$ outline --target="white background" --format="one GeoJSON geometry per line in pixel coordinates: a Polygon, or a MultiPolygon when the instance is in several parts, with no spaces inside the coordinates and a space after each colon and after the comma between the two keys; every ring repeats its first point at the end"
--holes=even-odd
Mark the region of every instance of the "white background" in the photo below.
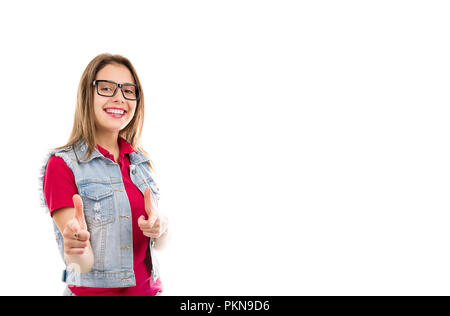
{"type": "Polygon", "coordinates": [[[61,295],[65,285],[59,280],[63,267],[54,239],[50,217],[39,206],[37,179],[41,162],[47,149],[65,144],[72,128],[77,86],[83,70],[92,58],[103,52],[122,54],[134,62],[146,94],[146,119],[142,143],[155,163],[161,192],[160,208],[171,218],[172,242],[160,255],[165,295],[449,295],[450,152],[449,148],[450,8],[447,1],[165,1],[10,1],[1,5],[0,87],[2,148],[1,152],[0,295],[61,295]]]}

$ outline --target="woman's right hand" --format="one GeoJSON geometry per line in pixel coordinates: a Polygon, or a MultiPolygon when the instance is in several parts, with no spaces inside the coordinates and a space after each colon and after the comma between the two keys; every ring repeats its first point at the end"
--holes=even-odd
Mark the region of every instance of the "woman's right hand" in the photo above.
{"type": "Polygon", "coordinates": [[[83,255],[88,251],[90,235],[88,231],[83,209],[83,203],[81,198],[77,193],[73,197],[74,206],[75,210],[75,214],[74,218],[68,221],[63,231],[64,243],[64,253],[67,255],[83,255]]]}

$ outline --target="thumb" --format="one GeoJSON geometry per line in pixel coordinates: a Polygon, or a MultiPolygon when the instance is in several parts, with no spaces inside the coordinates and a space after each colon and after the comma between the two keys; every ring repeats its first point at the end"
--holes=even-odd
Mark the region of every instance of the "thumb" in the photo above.
{"type": "Polygon", "coordinates": [[[147,187],[144,193],[145,207],[146,212],[148,216],[148,220],[150,227],[152,227],[156,221],[158,217],[158,215],[153,206],[151,202],[151,191],[150,187],[147,187]]]}
{"type": "Polygon", "coordinates": [[[75,211],[75,220],[76,218],[79,224],[81,230],[87,230],[87,225],[85,219],[83,207],[83,203],[81,198],[78,194],[74,194],[76,195],[73,195],[73,200],[75,211]]]}
{"type": "Polygon", "coordinates": [[[145,210],[149,218],[150,219],[155,213],[154,208],[151,201],[152,193],[150,187],[147,187],[145,190],[144,194],[145,206],[145,210]]]}
{"type": "Polygon", "coordinates": [[[151,190],[148,186],[145,190],[144,194],[145,210],[149,218],[151,218],[150,217],[152,213],[151,208],[152,208],[151,201],[151,190]]]}

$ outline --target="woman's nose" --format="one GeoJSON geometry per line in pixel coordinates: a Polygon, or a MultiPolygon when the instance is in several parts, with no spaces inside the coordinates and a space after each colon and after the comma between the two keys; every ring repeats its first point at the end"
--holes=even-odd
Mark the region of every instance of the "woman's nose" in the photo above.
{"type": "Polygon", "coordinates": [[[122,91],[120,87],[117,87],[117,91],[115,95],[113,97],[113,102],[117,102],[124,103],[125,101],[125,99],[124,99],[122,91]]]}

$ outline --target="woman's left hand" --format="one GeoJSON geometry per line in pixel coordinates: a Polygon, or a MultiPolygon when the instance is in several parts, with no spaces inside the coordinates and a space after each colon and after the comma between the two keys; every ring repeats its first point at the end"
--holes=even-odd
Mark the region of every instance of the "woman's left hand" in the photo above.
{"type": "Polygon", "coordinates": [[[138,220],[138,224],[144,235],[148,237],[155,238],[159,238],[167,231],[168,221],[167,217],[159,215],[158,210],[152,207],[151,200],[151,190],[148,186],[144,192],[145,210],[148,216],[148,220],[145,220],[145,216],[140,216],[138,220]]]}

